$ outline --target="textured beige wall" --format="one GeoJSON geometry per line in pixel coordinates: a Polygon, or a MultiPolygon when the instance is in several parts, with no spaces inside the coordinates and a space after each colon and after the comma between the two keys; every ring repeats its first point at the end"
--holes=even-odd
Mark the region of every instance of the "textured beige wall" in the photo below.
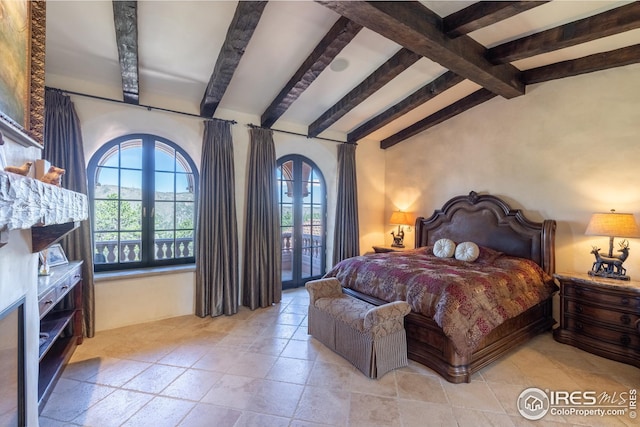
{"type": "MultiPolygon", "coordinates": [[[[606,212],[613,208],[620,212],[632,212],[640,222],[640,65],[634,65],[528,86],[526,95],[510,100],[496,98],[386,150],[386,213],[403,203],[410,203],[407,209],[428,216],[452,196],[466,194],[471,190],[503,197],[515,208],[522,208],[531,219],[538,221],[548,218],[557,220],[557,271],[589,271],[593,262],[591,245],[597,245],[605,251],[608,246],[608,238],[583,235],[592,212],[606,212]]],[[[640,239],[630,239],[630,257],[625,263],[629,275],[640,280],[640,239]]]]}

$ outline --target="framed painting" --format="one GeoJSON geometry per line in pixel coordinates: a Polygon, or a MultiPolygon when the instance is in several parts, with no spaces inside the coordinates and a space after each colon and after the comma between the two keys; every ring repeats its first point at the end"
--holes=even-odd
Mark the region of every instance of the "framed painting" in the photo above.
{"type": "Polygon", "coordinates": [[[0,49],[3,53],[0,63],[0,129],[22,145],[42,145],[44,124],[44,71],[46,6],[44,1],[12,0],[0,0],[0,18],[3,22],[0,26],[0,49]]]}

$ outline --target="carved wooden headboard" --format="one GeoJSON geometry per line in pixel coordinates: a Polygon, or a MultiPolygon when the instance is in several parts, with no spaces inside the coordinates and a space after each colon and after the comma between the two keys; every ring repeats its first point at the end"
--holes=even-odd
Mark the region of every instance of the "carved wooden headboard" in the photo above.
{"type": "Polygon", "coordinates": [[[506,202],[497,197],[489,195],[480,195],[473,191],[466,196],[458,196],[447,201],[441,209],[435,211],[431,217],[427,218],[420,217],[416,219],[415,247],[433,245],[439,238],[448,238],[456,242],[471,241],[481,246],[485,246],[509,255],[531,259],[542,267],[545,272],[551,274],[555,273],[555,234],[556,224],[555,220],[545,220],[541,223],[529,221],[519,209],[512,210],[506,202]]]}

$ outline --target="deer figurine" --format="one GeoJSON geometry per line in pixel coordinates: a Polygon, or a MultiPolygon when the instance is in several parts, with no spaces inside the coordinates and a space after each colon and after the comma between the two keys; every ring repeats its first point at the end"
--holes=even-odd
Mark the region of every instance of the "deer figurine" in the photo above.
{"type": "Polygon", "coordinates": [[[620,249],[617,251],[622,253],[621,255],[614,257],[603,256],[598,253],[600,249],[593,245],[591,253],[595,256],[596,260],[592,267],[592,274],[608,276],[610,275],[617,276],[623,276],[626,274],[626,270],[622,265],[624,261],[628,258],[629,252],[629,243],[626,239],[619,243],[620,249]]]}

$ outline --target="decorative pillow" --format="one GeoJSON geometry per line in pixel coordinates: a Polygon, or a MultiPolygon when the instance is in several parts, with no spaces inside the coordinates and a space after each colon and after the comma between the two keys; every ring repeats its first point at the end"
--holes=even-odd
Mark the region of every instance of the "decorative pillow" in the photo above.
{"type": "Polygon", "coordinates": [[[463,242],[458,244],[455,250],[455,259],[462,261],[472,262],[476,260],[480,254],[480,251],[478,245],[472,242],[463,242]]]}
{"type": "Polygon", "coordinates": [[[456,249],[456,243],[449,239],[444,238],[436,241],[433,247],[433,253],[436,257],[445,258],[449,258],[453,256],[456,249]]]}

